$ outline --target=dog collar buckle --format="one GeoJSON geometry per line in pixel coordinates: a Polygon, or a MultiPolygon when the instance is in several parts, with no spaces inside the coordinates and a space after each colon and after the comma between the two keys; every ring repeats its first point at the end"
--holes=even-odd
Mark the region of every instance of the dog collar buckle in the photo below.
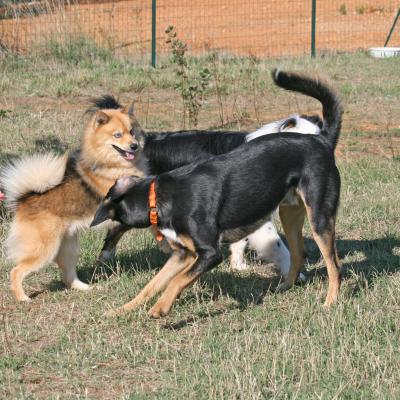
{"type": "Polygon", "coordinates": [[[157,225],[158,223],[158,212],[156,208],[150,208],[149,215],[150,217],[150,221],[151,225],[157,225]]]}

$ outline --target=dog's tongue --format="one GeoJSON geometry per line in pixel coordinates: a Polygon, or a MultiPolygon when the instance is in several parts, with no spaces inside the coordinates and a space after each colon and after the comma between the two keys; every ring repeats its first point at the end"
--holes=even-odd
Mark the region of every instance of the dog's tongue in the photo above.
{"type": "Polygon", "coordinates": [[[133,160],[135,156],[133,155],[135,154],[126,152],[126,158],[129,160],[133,160]]]}
{"type": "Polygon", "coordinates": [[[3,194],[0,190],[0,201],[3,201],[5,198],[4,192],[3,194]]]}

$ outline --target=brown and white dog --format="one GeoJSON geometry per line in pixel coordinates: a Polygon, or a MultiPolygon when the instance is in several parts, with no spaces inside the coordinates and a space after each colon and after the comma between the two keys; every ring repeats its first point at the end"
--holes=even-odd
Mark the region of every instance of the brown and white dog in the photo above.
{"type": "Polygon", "coordinates": [[[133,115],[133,106],[122,109],[92,109],[93,114],[85,130],[80,150],[73,155],[66,154],[59,156],[50,154],[27,156],[11,163],[1,170],[1,184],[4,189],[8,208],[14,212],[14,216],[6,243],[7,255],[16,265],[11,272],[11,289],[18,301],[30,301],[29,297],[25,294],[22,283],[26,276],[54,260],[63,272],[63,280],[67,287],[83,290],[87,290],[89,286],[78,279],[76,271],[79,249],[77,234],[80,229],[88,227],[100,202],[117,179],[129,175],[143,176],[144,168],[140,159],[140,143],[137,139],[140,127],[133,115]]]}

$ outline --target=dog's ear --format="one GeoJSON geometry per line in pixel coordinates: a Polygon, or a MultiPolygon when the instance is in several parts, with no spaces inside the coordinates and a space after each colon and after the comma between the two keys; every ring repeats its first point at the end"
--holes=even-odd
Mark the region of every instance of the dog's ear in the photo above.
{"type": "Polygon", "coordinates": [[[144,179],[136,176],[127,176],[125,177],[119,178],[114,184],[109,191],[106,197],[106,200],[111,201],[115,201],[117,200],[121,197],[130,189],[141,180],[144,179]]]}
{"type": "Polygon", "coordinates": [[[109,201],[101,204],[97,210],[93,219],[90,225],[90,227],[92,227],[96,226],[109,219],[112,219],[114,215],[114,210],[110,207],[110,203],[109,201]]]}
{"type": "Polygon", "coordinates": [[[99,110],[101,111],[97,111],[95,115],[95,123],[98,125],[103,125],[109,122],[110,118],[110,116],[103,111],[99,110]]]}
{"type": "Polygon", "coordinates": [[[127,106],[121,111],[127,114],[130,118],[134,118],[135,106],[135,102],[133,99],[129,106],[127,106]]]}
{"type": "Polygon", "coordinates": [[[296,127],[297,123],[297,121],[295,117],[288,117],[290,118],[286,119],[279,129],[280,132],[291,129],[296,127]]]}
{"type": "Polygon", "coordinates": [[[129,106],[127,106],[121,111],[126,114],[127,114],[131,122],[131,127],[130,134],[137,139],[139,143],[142,147],[144,144],[144,132],[141,127],[139,123],[135,117],[135,100],[132,100],[132,101],[129,106]]]}
{"type": "Polygon", "coordinates": [[[130,134],[137,140],[139,144],[143,147],[145,143],[145,134],[140,125],[136,120],[132,120],[132,127],[130,131],[130,134]]]}

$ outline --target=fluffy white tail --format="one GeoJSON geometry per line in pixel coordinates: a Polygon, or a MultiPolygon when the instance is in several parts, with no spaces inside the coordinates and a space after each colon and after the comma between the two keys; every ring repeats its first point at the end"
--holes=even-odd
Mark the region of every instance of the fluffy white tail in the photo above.
{"type": "Polygon", "coordinates": [[[47,191],[61,183],[64,177],[68,158],[68,153],[62,156],[58,156],[54,154],[49,153],[24,157],[10,163],[1,169],[0,176],[0,183],[5,192],[7,207],[14,210],[18,202],[21,197],[31,192],[39,193],[43,193],[47,191]]]}

